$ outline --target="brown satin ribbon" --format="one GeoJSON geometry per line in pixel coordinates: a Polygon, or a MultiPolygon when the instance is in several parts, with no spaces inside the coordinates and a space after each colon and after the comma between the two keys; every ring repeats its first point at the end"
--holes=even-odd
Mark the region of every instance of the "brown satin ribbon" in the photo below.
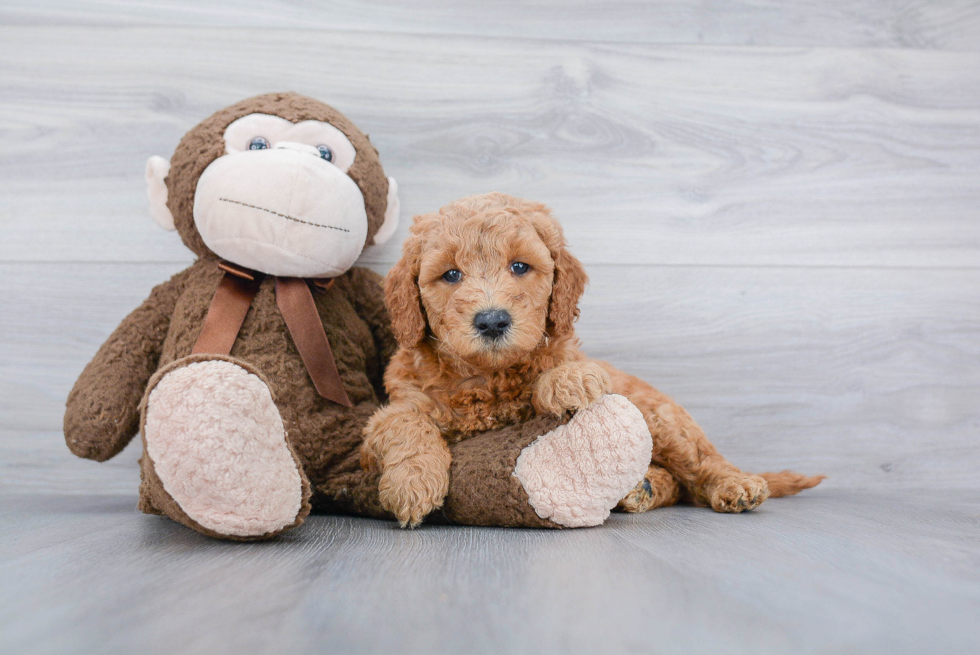
{"type": "MultiPolygon", "coordinates": [[[[345,391],[308,283],[302,278],[277,278],[275,282],[277,304],[296,347],[318,392],[322,397],[347,407],[353,407],[345,391]]],[[[264,276],[260,273],[238,268],[223,262],[218,266],[226,272],[214,294],[201,333],[191,353],[229,354],[264,276]]],[[[325,292],[332,286],[333,281],[314,280],[318,291],[325,292]]]]}
{"type": "Polygon", "coordinates": [[[231,350],[254,298],[261,284],[262,276],[231,274],[227,269],[216,290],[207,313],[202,330],[192,350],[192,354],[204,353],[228,355],[231,350]]]}
{"type": "Polygon", "coordinates": [[[347,407],[353,407],[345,391],[309,286],[305,279],[277,277],[275,281],[276,293],[276,301],[294,342],[319,394],[325,398],[347,407]]]}

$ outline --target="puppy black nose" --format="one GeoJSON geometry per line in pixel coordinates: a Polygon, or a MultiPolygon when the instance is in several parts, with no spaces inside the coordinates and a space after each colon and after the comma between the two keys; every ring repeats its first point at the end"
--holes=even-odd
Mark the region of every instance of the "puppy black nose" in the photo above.
{"type": "Polygon", "coordinates": [[[473,324],[481,337],[489,339],[497,339],[507,332],[511,325],[511,316],[507,311],[496,309],[479,312],[474,318],[473,324]]]}

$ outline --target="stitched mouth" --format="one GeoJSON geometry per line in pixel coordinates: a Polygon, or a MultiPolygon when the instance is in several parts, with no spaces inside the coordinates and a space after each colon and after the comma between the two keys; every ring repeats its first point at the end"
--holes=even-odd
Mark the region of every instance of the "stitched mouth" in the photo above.
{"type": "Polygon", "coordinates": [[[282,218],[302,224],[340,231],[346,233],[351,232],[344,228],[328,225],[310,222],[264,208],[239,201],[225,198],[219,198],[219,201],[227,202],[262,211],[278,216],[282,218]]]}

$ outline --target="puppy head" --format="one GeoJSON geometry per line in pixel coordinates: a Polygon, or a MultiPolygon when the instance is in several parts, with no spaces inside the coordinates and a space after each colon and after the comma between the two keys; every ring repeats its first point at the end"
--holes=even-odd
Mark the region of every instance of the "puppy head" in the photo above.
{"type": "Polygon", "coordinates": [[[546,206],[496,193],[461,199],[433,213],[416,216],[403,250],[403,256],[386,277],[385,294],[395,335],[402,347],[416,347],[429,333],[436,339],[440,352],[483,368],[499,368],[519,361],[548,339],[572,335],[572,324],[578,315],[578,301],[588,280],[580,262],[568,252],[561,228],[546,206]]]}

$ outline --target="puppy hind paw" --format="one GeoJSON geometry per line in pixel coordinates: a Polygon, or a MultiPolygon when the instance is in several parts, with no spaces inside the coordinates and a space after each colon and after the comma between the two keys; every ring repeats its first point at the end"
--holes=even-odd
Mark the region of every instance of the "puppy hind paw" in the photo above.
{"type": "Polygon", "coordinates": [[[754,475],[741,475],[719,482],[711,491],[707,500],[714,511],[725,513],[738,513],[755,509],[769,497],[768,483],[762,477],[754,475]]]}
{"type": "Polygon", "coordinates": [[[629,513],[641,513],[656,508],[674,504],[679,500],[681,492],[680,485],[672,475],[664,469],[656,465],[651,465],[644,477],[617,505],[617,510],[629,513]]]}

